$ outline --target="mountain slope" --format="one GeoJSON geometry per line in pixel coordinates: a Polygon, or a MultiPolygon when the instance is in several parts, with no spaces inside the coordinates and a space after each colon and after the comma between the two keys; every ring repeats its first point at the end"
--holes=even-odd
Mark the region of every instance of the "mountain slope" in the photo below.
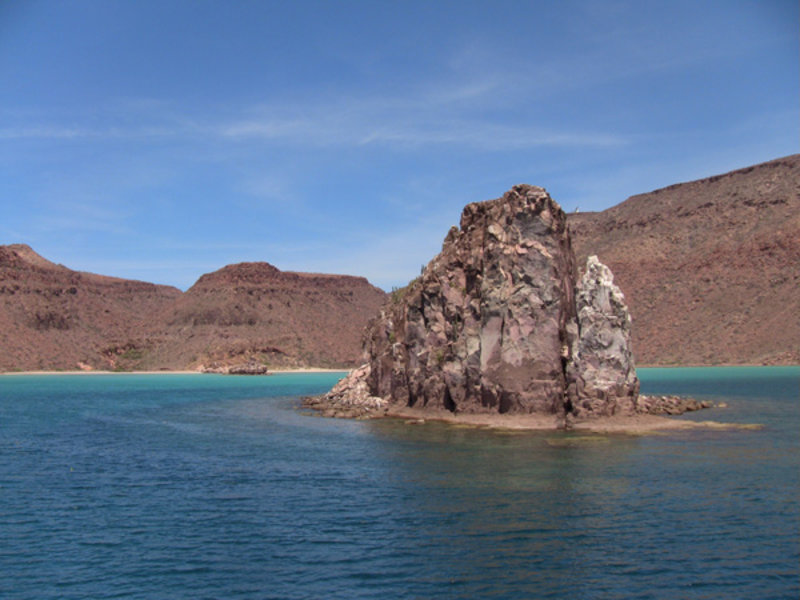
{"type": "Polygon", "coordinates": [[[0,246],[0,370],[76,369],[81,363],[94,368],[113,368],[119,357],[135,355],[138,347],[144,346],[155,332],[157,317],[182,294],[177,288],[74,271],[46,260],[25,245],[0,246]]]}
{"type": "Polygon", "coordinates": [[[201,277],[185,294],[176,288],[73,271],[39,256],[27,245],[0,246],[0,371],[91,368],[98,369],[193,369],[210,363],[233,364],[254,360],[273,366],[354,366],[361,358],[361,333],[369,318],[376,313],[386,294],[360,277],[282,272],[267,263],[246,263],[231,265],[201,277]]]}
{"type": "MultiPolygon", "coordinates": [[[[794,155],[744,169],[639,195],[603,212],[571,214],[568,220],[578,264],[585,264],[586,255],[595,254],[613,270],[616,282],[625,294],[633,320],[634,352],[639,365],[748,364],[800,364],[800,155],[794,155]]],[[[233,264],[202,277],[186,294],[173,287],[73,271],[39,256],[26,245],[0,246],[0,371],[79,368],[180,369],[216,362],[228,364],[255,359],[276,366],[349,366],[359,363],[362,329],[384,301],[385,293],[358,277],[281,272],[267,263],[233,264]]]]}
{"type": "Polygon", "coordinates": [[[639,365],[747,364],[800,364],[800,155],[794,155],[732,172],[635,196],[603,212],[570,214],[569,223],[579,264],[592,253],[611,268],[627,299],[634,325],[634,351],[639,365]]]}
{"type": "Polygon", "coordinates": [[[200,278],[173,306],[165,320],[166,341],[153,351],[153,365],[182,366],[213,362],[225,364],[254,360],[274,366],[299,366],[350,367],[361,360],[361,336],[368,319],[377,312],[387,294],[360,277],[284,272],[265,262],[230,265],[200,278]]]}

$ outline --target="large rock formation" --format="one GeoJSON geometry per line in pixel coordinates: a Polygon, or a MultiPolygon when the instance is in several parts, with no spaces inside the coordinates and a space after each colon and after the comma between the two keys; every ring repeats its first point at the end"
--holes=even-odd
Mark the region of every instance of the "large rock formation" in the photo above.
{"type": "Polygon", "coordinates": [[[800,364],[800,158],[798,154],[743,169],[638,195],[602,212],[569,214],[568,221],[578,263],[595,254],[614,271],[616,281],[624,289],[635,327],[633,340],[639,365],[800,364]]]}
{"type": "Polygon", "coordinates": [[[365,341],[369,364],[341,386],[332,401],[344,404],[342,389],[351,388],[373,406],[375,397],[386,400],[390,405],[442,409],[452,412],[536,413],[587,416],[634,412],[639,387],[629,350],[630,322],[622,298],[607,269],[593,259],[580,285],[564,213],[543,188],[519,184],[499,199],[469,205],[464,208],[459,229],[450,229],[440,254],[427,265],[421,277],[394,294],[368,328],[365,341]]]}

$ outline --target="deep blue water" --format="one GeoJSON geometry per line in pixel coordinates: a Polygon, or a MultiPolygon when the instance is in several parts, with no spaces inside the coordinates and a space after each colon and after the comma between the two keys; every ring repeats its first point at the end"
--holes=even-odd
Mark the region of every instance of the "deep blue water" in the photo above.
{"type": "Polygon", "coordinates": [[[726,402],[729,406],[681,418],[764,424],[762,430],[706,430],[642,437],[554,433],[503,433],[438,424],[410,425],[395,421],[359,422],[309,417],[297,410],[299,395],[325,392],[339,377],[326,374],[244,378],[207,375],[0,376],[0,599],[81,598],[604,598],[799,598],[800,589],[800,368],[640,369],[644,392],[689,394],[726,402]]]}

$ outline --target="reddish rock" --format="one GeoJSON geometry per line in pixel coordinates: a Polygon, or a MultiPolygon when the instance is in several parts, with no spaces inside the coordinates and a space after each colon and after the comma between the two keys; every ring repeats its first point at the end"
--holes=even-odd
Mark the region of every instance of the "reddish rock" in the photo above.
{"type": "Polygon", "coordinates": [[[155,335],[154,325],[164,310],[181,295],[180,290],[172,287],[74,271],[46,260],[25,244],[0,246],[0,371],[98,368],[105,369],[123,368],[137,360],[155,335]]]}
{"type": "Polygon", "coordinates": [[[386,294],[360,277],[282,272],[268,263],[242,263],[202,276],[188,292],[165,286],[77,272],[48,261],[24,245],[0,246],[0,371],[60,369],[188,369],[215,362],[224,368],[246,364],[282,366],[322,366],[351,367],[361,360],[361,332],[370,317],[376,313],[386,294]]]}
{"type": "Polygon", "coordinates": [[[285,272],[265,262],[233,264],[203,276],[173,304],[164,321],[165,340],[154,349],[152,361],[178,369],[182,365],[214,362],[227,366],[249,362],[265,363],[272,367],[294,367],[307,366],[349,368],[362,362],[361,342],[362,330],[386,298],[385,292],[373,286],[364,277],[285,272]]]}
{"type": "MultiPolygon", "coordinates": [[[[428,264],[421,277],[402,290],[396,291],[367,330],[366,347],[369,363],[364,369],[350,377],[345,387],[358,390],[361,397],[378,397],[393,405],[459,412],[535,413],[588,416],[633,411],[639,388],[628,345],[630,324],[619,290],[614,287],[606,268],[593,261],[583,285],[576,288],[577,273],[564,213],[543,188],[519,184],[499,199],[467,205],[463,212],[460,228],[449,231],[440,254],[428,264]],[[576,289],[581,299],[576,306],[576,289]]],[[[326,398],[330,407],[359,401],[345,389],[326,398]]]]}

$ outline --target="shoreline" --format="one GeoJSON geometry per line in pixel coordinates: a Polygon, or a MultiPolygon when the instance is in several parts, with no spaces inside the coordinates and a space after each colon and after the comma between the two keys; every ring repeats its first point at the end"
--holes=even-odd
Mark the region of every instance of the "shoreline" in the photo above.
{"type": "MultiPolygon", "coordinates": [[[[191,375],[195,374],[200,375],[210,375],[210,373],[204,373],[198,370],[153,370],[131,371],[84,370],[66,370],[62,371],[52,370],[45,370],[41,371],[14,371],[0,372],[0,377],[5,376],[34,376],[73,375],[191,375]]],[[[347,373],[350,369],[334,369],[318,367],[302,367],[304,368],[280,369],[270,370],[263,375],[318,373],[347,373]]],[[[251,377],[258,375],[248,375],[251,377]]]]}
{"type": "MultiPolygon", "coordinates": [[[[112,371],[95,369],[89,370],[72,369],[70,370],[35,370],[13,371],[0,371],[0,377],[4,376],[61,375],[131,375],[180,374],[184,375],[195,374],[208,374],[194,369],[171,370],[112,371]]],[[[800,364],[774,365],[748,364],[700,365],[685,366],[667,365],[649,365],[636,367],[643,369],[716,368],[799,368],[800,364]]],[[[281,368],[271,369],[264,375],[281,374],[322,373],[350,373],[354,368],[299,367],[297,368],[281,368]]]]}

